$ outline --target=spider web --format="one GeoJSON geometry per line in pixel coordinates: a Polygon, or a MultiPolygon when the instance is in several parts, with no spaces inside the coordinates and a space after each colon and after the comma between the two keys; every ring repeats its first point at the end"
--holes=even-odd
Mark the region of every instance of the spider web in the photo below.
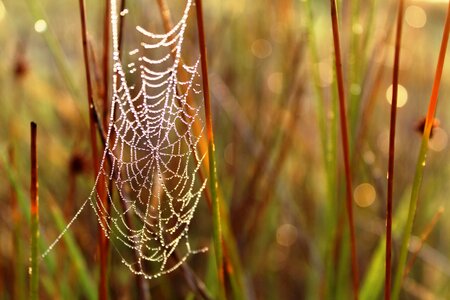
{"type": "MultiPolygon", "coordinates": [[[[153,278],[172,271],[181,265],[189,255],[203,250],[192,250],[188,238],[189,226],[206,183],[196,178],[205,155],[200,156],[198,148],[202,132],[195,132],[194,125],[203,124],[200,117],[201,107],[193,104],[187,99],[201,93],[198,70],[199,58],[191,65],[183,63],[181,59],[184,37],[192,1],[187,0],[182,17],[169,33],[159,34],[148,31],[142,27],[136,26],[135,34],[141,42],[139,46],[128,52],[126,58],[129,62],[125,67],[119,56],[118,35],[118,17],[116,0],[111,0],[111,14],[113,49],[112,101],[105,148],[95,184],[89,197],[58,238],[42,256],[46,256],[81,212],[87,203],[91,205],[106,236],[111,239],[123,262],[132,272],[148,278],[153,278]],[[112,184],[107,193],[110,209],[104,206],[96,189],[101,181],[112,184]]],[[[127,9],[120,14],[127,14],[127,9]]]]}

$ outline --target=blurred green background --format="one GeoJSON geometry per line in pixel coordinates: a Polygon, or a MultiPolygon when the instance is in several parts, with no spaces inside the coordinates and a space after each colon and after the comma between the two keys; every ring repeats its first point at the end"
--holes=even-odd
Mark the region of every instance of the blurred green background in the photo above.
{"type": "MultiPolygon", "coordinates": [[[[245,296],[250,299],[349,299],[351,295],[349,249],[344,207],[344,183],[331,25],[329,1],[247,1],[204,0],[204,9],[216,146],[217,169],[222,199],[226,204],[242,267],[245,296]]],[[[89,195],[94,182],[89,135],[89,121],[78,1],[26,0],[0,0],[0,152],[1,158],[0,187],[0,299],[27,299],[30,239],[28,218],[30,121],[38,123],[38,148],[42,253],[61,230],[55,218],[63,216],[67,223],[89,195]]],[[[394,51],[394,38],[397,1],[375,1],[344,0],[338,1],[351,150],[357,244],[362,299],[379,299],[383,293],[384,270],[384,249],[377,246],[384,241],[390,105],[389,101],[394,51]]],[[[404,103],[398,110],[394,191],[394,268],[397,256],[421,138],[419,127],[426,114],[446,13],[447,1],[406,1],[401,56],[399,101],[404,103]]],[[[447,207],[450,175],[448,138],[450,114],[450,68],[445,64],[437,113],[439,124],[433,131],[410,248],[418,256],[403,285],[402,299],[448,299],[450,278],[450,219],[447,207]],[[420,240],[440,208],[444,211],[424,242],[420,240]]],[[[40,263],[41,299],[95,299],[98,274],[97,220],[92,210],[86,208],[67,234],[76,240],[72,248],[64,240],[40,263]]],[[[111,299],[136,299],[135,276],[122,264],[116,252],[111,250],[109,284],[111,299]]],[[[190,289],[180,271],[148,282],[153,299],[182,299],[200,296],[190,289]]],[[[106,1],[86,1],[89,33],[98,67],[103,53],[103,22],[106,1]]],[[[156,0],[128,0],[128,4],[136,22],[161,33],[163,27],[156,0]]],[[[212,234],[211,214],[205,201],[201,200],[190,231],[192,244],[198,247],[209,246],[212,234]]],[[[213,269],[213,252],[192,256],[187,263],[214,296],[217,286],[213,269]]],[[[193,58],[198,56],[196,25],[194,17],[189,20],[186,37],[193,58]]],[[[181,15],[184,1],[167,0],[174,20],[181,15]]],[[[103,111],[101,100],[95,97],[99,111],[103,111]]]]}

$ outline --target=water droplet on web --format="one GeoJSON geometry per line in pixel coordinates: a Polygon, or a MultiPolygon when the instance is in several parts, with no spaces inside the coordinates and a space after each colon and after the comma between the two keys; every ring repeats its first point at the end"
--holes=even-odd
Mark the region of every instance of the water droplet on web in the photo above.
{"type": "MultiPolygon", "coordinates": [[[[200,115],[202,107],[196,107],[197,99],[189,99],[195,86],[201,81],[198,60],[191,64],[186,64],[180,59],[183,48],[183,37],[193,0],[187,0],[185,12],[169,34],[152,33],[140,27],[136,27],[136,42],[124,41],[126,49],[135,49],[124,53],[125,59],[131,65],[124,65],[118,55],[118,22],[116,1],[111,1],[111,14],[114,70],[112,86],[113,111],[108,113],[111,117],[107,133],[104,153],[93,189],[83,205],[60,235],[44,254],[48,253],[82,211],[85,204],[90,204],[106,236],[119,244],[123,243],[135,252],[136,259],[130,261],[121,256],[123,263],[134,273],[150,279],[171,272],[183,263],[191,253],[189,245],[188,228],[206,184],[206,179],[199,183],[198,173],[206,154],[199,152],[199,137],[205,129],[200,115]],[[97,187],[103,179],[107,186],[109,180],[115,181],[113,186],[124,205],[118,205],[113,201],[109,202],[114,213],[114,219],[103,206],[97,193],[97,187]],[[180,262],[174,266],[167,265],[167,259],[174,250],[181,252],[180,262]],[[147,274],[142,268],[142,264],[155,264],[156,274],[147,274]],[[144,225],[140,228],[134,228],[127,224],[128,216],[144,225]],[[180,80],[177,70],[182,68],[187,75],[187,79],[180,80]],[[152,53],[154,49],[158,55],[163,54],[163,59],[155,58],[152,53]],[[151,150],[144,146],[144,142],[155,145],[151,150]],[[112,166],[108,165],[107,158],[112,160],[112,166]],[[134,73],[131,80],[127,80],[130,73],[134,73]],[[140,52],[136,46],[146,48],[140,52]],[[137,91],[132,93],[135,83],[137,91]],[[171,240],[167,240],[165,236],[171,236],[171,240]],[[110,220],[107,225],[103,220],[110,220]],[[181,86],[181,94],[177,88],[181,86]],[[151,219],[151,226],[147,225],[151,219]]],[[[123,10],[120,15],[126,14],[129,10],[123,10]]]]}
{"type": "Polygon", "coordinates": [[[128,14],[129,12],[129,10],[127,9],[125,9],[120,12],[120,16],[122,16],[122,17],[128,14]]]}

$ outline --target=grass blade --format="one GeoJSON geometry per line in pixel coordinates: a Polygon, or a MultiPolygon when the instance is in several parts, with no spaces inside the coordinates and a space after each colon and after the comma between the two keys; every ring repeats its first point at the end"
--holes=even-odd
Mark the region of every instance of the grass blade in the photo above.
{"type": "Polygon", "coordinates": [[[222,245],[222,235],[220,205],[217,190],[218,186],[215,156],[215,152],[214,137],[212,125],[212,118],[208,74],[207,64],[206,47],[203,19],[202,0],[195,0],[197,20],[201,58],[201,67],[203,84],[205,113],[206,117],[206,126],[208,145],[209,175],[210,179],[209,180],[212,200],[213,220],[213,235],[219,284],[219,297],[225,297],[224,275],[222,245]]]}
{"type": "Polygon", "coordinates": [[[448,7],[444,30],[442,38],[439,56],[428,109],[419,153],[416,165],[409,209],[408,218],[405,229],[403,233],[397,270],[394,280],[394,284],[392,294],[392,299],[396,300],[399,296],[407,259],[409,241],[412,233],[412,229],[418,201],[423,174],[426,163],[426,159],[430,135],[434,120],[437,104],[439,90],[445,58],[450,31],[450,1],[448,7]]]}

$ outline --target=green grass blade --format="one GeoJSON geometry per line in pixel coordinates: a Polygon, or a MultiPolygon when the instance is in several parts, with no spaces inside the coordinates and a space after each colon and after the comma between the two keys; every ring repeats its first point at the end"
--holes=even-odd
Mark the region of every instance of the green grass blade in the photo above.
{"type": "Polygon", "coordinates": [[[440,51],[433,84],[432,91],[429,103],[422,140],[418,157],[416,164],[415,172],[411,196],[407,222],[403,233],[399,258],[392,291],[392,299],[395,300],[399,297],[408,255],[408,248],[411,235],[419,197],[423,174],[426,163],[428,144],[434,120],[436,110],[439,91],[449,36],[450,34],[450,2],[449,2],[444,30],[441,43],[440,51]]]}

